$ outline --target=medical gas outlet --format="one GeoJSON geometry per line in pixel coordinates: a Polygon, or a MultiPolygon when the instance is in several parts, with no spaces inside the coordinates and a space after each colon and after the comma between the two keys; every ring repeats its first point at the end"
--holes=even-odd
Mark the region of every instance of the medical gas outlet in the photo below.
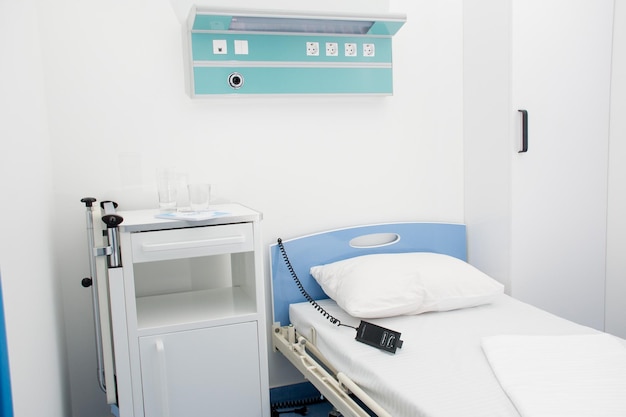
{"type": "Polygon", "coordinates": [[[244,80],[242,75],[240,73],[234,72],[230,74],[228,78],[228,82],[231,87],[235,89],[241,88],[243,84],[244,80]]]}

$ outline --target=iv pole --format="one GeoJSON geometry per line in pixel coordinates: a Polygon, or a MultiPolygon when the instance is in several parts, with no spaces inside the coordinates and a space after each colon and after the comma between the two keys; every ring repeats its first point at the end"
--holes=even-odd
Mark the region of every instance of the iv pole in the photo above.
{"type": "Polygon", "coordinates": [[[101,325],[99,315],[100,310],[99,305],[98,288],[94,281],[96,280],[97,274],[95,263],[95,256],[94,252],[95,246],[93,226],[93,203],[97,200],[91,197],[87,197],[80,200],[86,205],[86,223],[88,239],[87,243],[90,273],[91,278],[83,278],[81,285],[86,288],[92,286],[92,296],[94,315],[94,320],[96,343],[97,366],[98,380],[100,388],[105,393],[106,389],[103,360],[101,333],[101,325]]]}

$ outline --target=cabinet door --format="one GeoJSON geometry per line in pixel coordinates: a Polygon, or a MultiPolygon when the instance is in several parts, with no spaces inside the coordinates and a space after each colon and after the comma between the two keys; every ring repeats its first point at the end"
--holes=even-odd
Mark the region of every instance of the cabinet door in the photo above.
{"type": "Polygon", "coordinates": [[[512,0],[512,112],[514,136],[512,174],[512,295],[552,312],[586,325],[603,329],[604,301],[605,255],[611,49],[613,0],[512,0]],[[527,153],[516,153],[520,127],[518,108],[528,110],[529,146],[527,153]]]}
{"type": "Polygon", "coordinates": [[[140,338],[141,369],[145,417],[262,416],[258,343],[256,321],[237,324],[140,338]]]}

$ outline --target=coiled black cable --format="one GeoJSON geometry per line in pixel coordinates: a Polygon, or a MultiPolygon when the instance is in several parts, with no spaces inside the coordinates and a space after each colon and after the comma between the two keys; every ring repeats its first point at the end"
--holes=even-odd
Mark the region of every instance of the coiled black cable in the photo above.
{"type": "Polygon", "coordinates": [[[333,324],[335,324],[338,326],[348,327],[357,330],[357,328],[350,325],[342,324],[341,321],[330,314],[311,297],[306,290],[299,279],[289,259],[283,244],[281,238],[278,238],[277,243],[282,256],[287,267],[291,275],[299,290],[308,302],[326,318],[333,324]]]}
{"type": "Polygon", "coordinates": [[[324,403],[328,401],[322,396],[318,396],[320,397],[307,398],[285,401],[271,404],[271,417],[277,417],[281,414],[292,413],[303,415],[308,414],[308,406],[313,405],[324,403]]]}

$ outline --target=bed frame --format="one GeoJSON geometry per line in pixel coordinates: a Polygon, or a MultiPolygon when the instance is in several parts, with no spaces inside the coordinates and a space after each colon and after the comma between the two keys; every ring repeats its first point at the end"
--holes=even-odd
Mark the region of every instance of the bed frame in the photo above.
{"type": "MultiPolygon", "coordinates": [[[[311,267],[357,256],[380,253],[431,252],[446,254],[466,261],[467,248],[465,224],[404,222],[359,226],[333,230],[282,241],[294,270],[305,289],[316,300],[329,298],[309,273],[311,267]]],[[[270,258],[274,319],[272,331],[273,349],[281,352],[334,406],[345,417],[368,417],[373,413],[380,417],[391,417],[388,413],[339,370],[334,368],[315,347],[315,335],[302,336],[289,322],[289,304],[307,301],[295,283],[276,242],[270,246],[270,258]]]]}

